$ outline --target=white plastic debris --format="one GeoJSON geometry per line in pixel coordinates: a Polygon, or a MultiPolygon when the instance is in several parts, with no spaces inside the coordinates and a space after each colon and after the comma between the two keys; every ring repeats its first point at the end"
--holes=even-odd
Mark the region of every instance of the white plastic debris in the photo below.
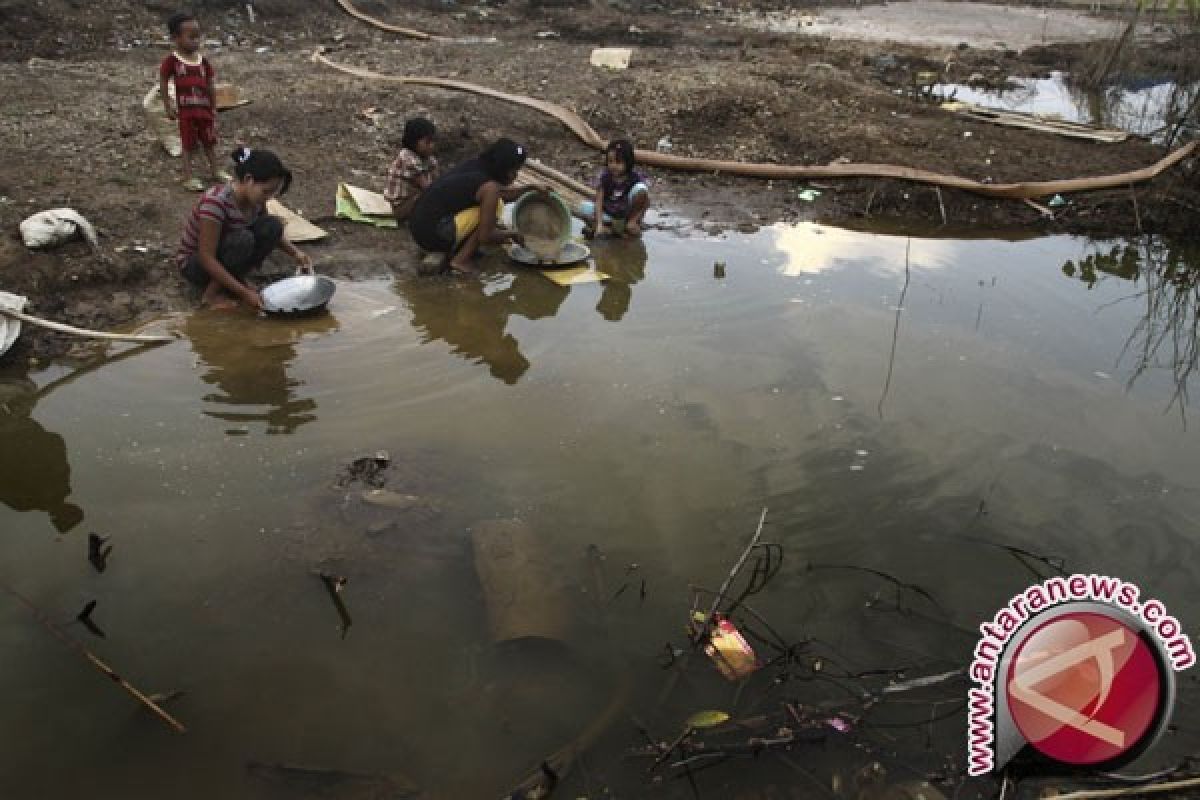
{"type": "Polygon", "coordinates": [[[593,66],[619,70],[623,70],[629,67],[632,54],[632,48],[597,48],[592,51],[589,62],[593,66]]]}
{"type": "Polygon", "coordinates": [[[656,150],[661,153],[669,153],[672,149],[673,145],[669,136],[663,136],[658,141],[656,145],[656,150]]]}
{"type": "Polygon", "coordinates": [[[57,246],[71,239],[77,235],[82,235],[94,249],[99,249],[99,244],[95,228],[80,214],[71,208],[58,208],[35,213],[20,223],[19,228],[25,246],[31,248],[44,248],[57,246]]]}
{"type": "MultiPolygon", "coordinates": [[[[159,141],[166,152],[173,157],[180,157],[182,153],[182,144],[178,124],[167,116],[160,92],[160,86],[156,83],[143,97],[142,104],[148,129],[159,141]]],[[[168,83],[168,93],[171,103],[175,104],[174,81],[168,83]]]]}

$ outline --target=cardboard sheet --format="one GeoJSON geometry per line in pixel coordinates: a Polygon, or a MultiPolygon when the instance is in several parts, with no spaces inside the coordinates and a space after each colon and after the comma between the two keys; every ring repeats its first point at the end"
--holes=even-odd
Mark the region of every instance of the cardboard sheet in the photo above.
{"type": "Polygon", "coordinates": [[[601,282],[612,278],[608,274],[585,265],[583,266],[562,269],[544,270],[538,270],[548,279],[561,286],[570,286],[574,285],[601,282]]]}
{"type": "Polygon", "coordinates": [[[328,232],[286,207],[277,200],[273,198],[267,202],[267,212],[284,220],[285,225],[284,236],[293,243],[301,243],[321,240],[329,236],[328,232]]]}
{"type": "Polygon", "coordinates": [[[383,228],[397,228],[398,224],[392,212],[391,206],[381,194],[343,183],[339,183],[336,196],[336,216],[383,228]]]}

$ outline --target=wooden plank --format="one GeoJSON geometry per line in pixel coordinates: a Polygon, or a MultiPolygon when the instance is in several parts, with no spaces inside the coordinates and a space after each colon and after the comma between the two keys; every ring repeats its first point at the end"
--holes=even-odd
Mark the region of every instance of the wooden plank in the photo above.
{"type": "Polygon", "coordinates": [[[1009,127],[1013,127],[1106,143],[1118,143],[1126,140],[1130,136],[1126,131],[1098,128],[1093,126],[1021,112],[988,108],[960,101],[952,101],[941,104],[942,109],[973,120],[1009,127]]]}
{"type": "Polygon", "coordinates": [[[591,200],[594,192],[590,190],[585,194],[580,191],[580,186],[587,187],[555,170],[550,170],[542,164],[527,163],[517,174],[517,179],[514,183],[515,186],[548,186],[552,192],[556,193],[572,209],[577,209],[583,200],[591,200]]]}

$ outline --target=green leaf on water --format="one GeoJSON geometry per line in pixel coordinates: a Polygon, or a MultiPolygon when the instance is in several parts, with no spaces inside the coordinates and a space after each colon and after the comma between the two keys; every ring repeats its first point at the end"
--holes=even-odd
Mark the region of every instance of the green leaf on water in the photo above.
{"type": "Polygon", "coordinates": [[[697,730],[710,728],[721,724],[730,719],[730,715],[722,711],[712,710],[707,710],[694,713],[687,719],[686,724],[689,728],[697,730]]]}

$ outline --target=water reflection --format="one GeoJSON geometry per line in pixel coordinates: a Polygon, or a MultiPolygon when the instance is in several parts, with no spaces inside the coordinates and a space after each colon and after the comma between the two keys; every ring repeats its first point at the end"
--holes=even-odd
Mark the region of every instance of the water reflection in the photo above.
{"type": "MultiPolygon", "coordinates": [[[[422,334],[423,344],[437,340],[447,342],[453,353],[473,362],[486,365],[491,375],[506,384],[515,385],[532,366],[515,336],[506,330],[510,316],[517,315],[532,321],[555,316],[570,293],[570,287],[560,286],[537,270],[519,268],[510,273],[475,276],[456,280],[417,279],[397,281],[396,290],[406,301],[411,313],[411,325],[422,334]]],[[[605,284],[595,310],[608,321],[619,321],[631,307],[632,285],[645,278],[646,246],[641,240],[611,240],[597,243],[593,250],[596,268],[612,276],[605,284]]]]}
{"type": "Polygon", "coordinates": [[[596,309],[607,321],[619,321],[629,309],[632,298],[632,286],[645,278],[645,268],[648,256],[644,240],[634,239],[610,240],[596,243],[592,249],[594,261],[597,269],[611,276],[610,280],[606,281],[596,309]]]}
{"type": "Polygon", "coordinates": [[[1076,277],[1091,288],[1106,276],[1142,285],[1141,290],[1125,299],[1145,303],[1144,313],[1126,341],[1120,360],[1133,359],[1130,386],[1150,370],[1170,368],[1175,388],[1167,407],[1178,406],[1182,416],[1188,403],[1188,383],[1200,360],[1200,252],[1157,237],[1144,237],[1139,241],[1125,242],[1097,249],[1077,261],[1069,260],[1062,265],[1062,272],[1069,277],[1076,277]]]}
{"type": "Polygon", "coordinates": [[[476,363],[486,364],[491,375],[506,384],[514,385],[531,366],[515,337],[505,331],[509,316],[515,312],[519,301],[523,314],[531,319],[554,314],[570,290],[552,283],[533,271],[518,271],[507,288],[498,288],[505,279],[475,276],[452,282],[425,279],[403,280],[397,283],[397,290],[405,299],[411,312],[411,325],[422,334],[423,344],[437,340],[446,342],[453,353],[476,363]]]}
{"type": "Polygon", "coordinates": [[[998,91],[978,89],[958,84],[939,85],[934,89],[941,95],[982,106],[1060,118],[1068,121],[1110,127],[1163,140],[1172,136],[1174,124],[1187,116],[1187,109],[1193,108],[1200,91],[1199,83],[1179,83],[1163,79],[1129,79],[1101,89],[1088,89],[1071,84],[1066,73],[1054,71],[1046,78],[1009,78],[1010,88],[998,91]]]}
{"type": "Polygon", "coordinates": [[[84,519],[84,510],[66,499],[71,495],[71,471],[65,441],[61,435],[47,430],[31,415],[40,396],[34,383],[26,378],[0,383],[0,467],[0,502],[16,511],[44,511],[59,533],[67,533],[84,519]]]}
{"type": "MultiPolygon", "coordinates": [[[[202,412],[207,416],[236,423],[265,422],[267,433],[293,433],[298,427],[316,419],[317,400],[298,394],[304,382],[288,376],[288,368],[296,357],[295,344],[306,335],[324,333],[338,329],[337,320],[330,313],[306,319],[288,320],[250,318],[227,313],[202,311],[188,316],[182,328],[200,362],[208,368],[201,377],[204,382],[214,385],[219,391],[206,394],[202,399],[213,407],[202,412]]],[[[232,432],[244,433],[240,428],[232,432]]]]}

